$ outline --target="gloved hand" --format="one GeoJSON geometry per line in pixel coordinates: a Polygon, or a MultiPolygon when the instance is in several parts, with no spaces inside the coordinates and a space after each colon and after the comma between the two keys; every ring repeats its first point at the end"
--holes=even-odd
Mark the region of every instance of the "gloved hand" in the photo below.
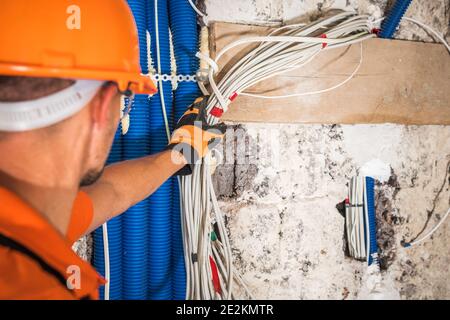
{"type": "Polygon", "coordinates": [[[178,122],[173,133],[167,149],[175,150],[181,153],[187,161],[187,165],[177,172],[176,175],[187,175],[191,174],[195,165],[200,163],[210,150],[219,143],[224,134],[226,129],[226,125],[222,123],[215,125],[209,125],[206,120],[206,110],[208,97],[199,97],[194,102],[187,110],[178,122]]]}

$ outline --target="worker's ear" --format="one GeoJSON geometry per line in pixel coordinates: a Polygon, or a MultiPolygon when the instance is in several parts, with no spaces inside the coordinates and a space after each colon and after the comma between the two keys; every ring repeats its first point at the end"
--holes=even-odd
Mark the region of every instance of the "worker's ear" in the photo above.
{"type": "Polygon", "coordinates": [[[117,97],[118,90],[116,86],[112,84],[107,84],[102,87],[94,98],[91,102],[91,116],[93,121],[93,125],[101,127],[108,126],[112,115],[111,112],[115,111],[111,107],[114,103],[117,97]]]}

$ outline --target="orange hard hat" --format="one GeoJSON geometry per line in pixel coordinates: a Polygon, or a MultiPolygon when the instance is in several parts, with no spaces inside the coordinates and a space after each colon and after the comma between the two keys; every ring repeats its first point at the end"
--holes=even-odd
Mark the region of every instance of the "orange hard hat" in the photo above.
{"type": "Polygon", "coordinates": [[[157,90],[150,77],[141,74],[139,60],[138,34],[133,16],[125,0],[0,0],[0,75],[102,80],[116,82],[121,91],[129,89],[139,94],[154,94],[157,90]]]}

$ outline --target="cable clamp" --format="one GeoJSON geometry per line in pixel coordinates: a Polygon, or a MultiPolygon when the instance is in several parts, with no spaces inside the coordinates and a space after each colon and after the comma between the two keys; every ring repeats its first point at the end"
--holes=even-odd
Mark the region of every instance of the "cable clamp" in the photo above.
{"type": "Polygon", "coordinates": [[[204,54],[199,51],[199,52],[196,53],[196,57],[200,59],[205,60],[208,64],[214,71],[215,73],[219,72],[219,68],[216,62],[213,60],[208,56],[204,54]]]}
{"type": "Polygon", "coordinates": [[[365,205],[361,204],[346,204],[347,207],[362,207],[365,205]]]}
{"type": "Polygon", "coordinates": [[[196,253],[192,253],[191,255],[192,263],[194,263],[198,262],[198,254],[196,253]]]}
{"type": "MultiPolygon", "coordinates": [[[[216,96],[216,98],[223,109],[224,110],[226,111],[227,107],[227,103],[226,103],[225,99],[220,91],[217,87],[214,82],[211,82],[211,87],[213,91],[216,96]]],[[[219,68],[216,62],[210,58],[211,57],[205,55],[200,52],[197,52],[195,56],[207,62],[209,66],[213,69],[214,73],[218,73],[219,72],[219,68]]]]}

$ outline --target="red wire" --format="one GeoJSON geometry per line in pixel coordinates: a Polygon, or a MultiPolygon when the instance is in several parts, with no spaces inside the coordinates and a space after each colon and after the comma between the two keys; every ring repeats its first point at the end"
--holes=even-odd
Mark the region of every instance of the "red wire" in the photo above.
{"type": "Polygon", "coordinates": [[[212,271],[212,277],[213,283],[215,290],[218,294],[221,294],[221,288],[220,284],[218,271],[217,266],[213,258],[210,256],[209,258],[212,271]]]}

